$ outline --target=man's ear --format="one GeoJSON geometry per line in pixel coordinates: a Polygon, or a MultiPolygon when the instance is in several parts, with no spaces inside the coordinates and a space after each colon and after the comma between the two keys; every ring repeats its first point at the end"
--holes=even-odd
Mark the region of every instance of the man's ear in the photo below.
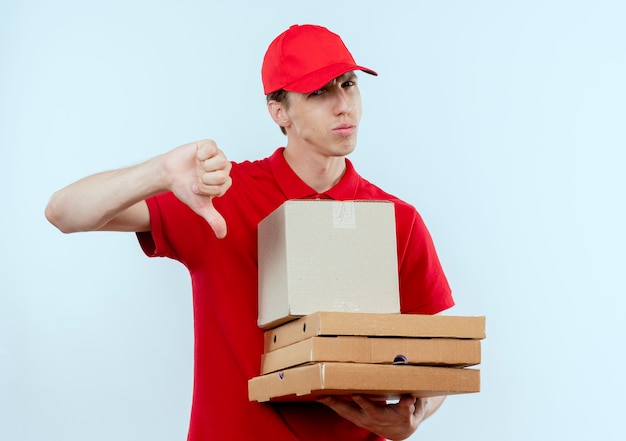
{"type": "Polygon", "coordinates": [[[290,119],[283,104],[283,103],[274,100],[270,100],[267,105],[268,105],[268,110],[273,120],[281,127],[288,127],[290,124],[290,119]]]}

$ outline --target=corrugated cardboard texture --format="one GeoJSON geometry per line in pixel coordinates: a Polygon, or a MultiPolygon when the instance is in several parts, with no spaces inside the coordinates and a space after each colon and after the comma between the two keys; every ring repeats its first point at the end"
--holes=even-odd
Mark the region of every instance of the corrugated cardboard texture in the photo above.
{"type": "Polygon", "coordinates": [[[402,365],[404,366],[348,363],[316,363],[253,378],[248,383],[249,397],[250,401],[295,401],[312,400],[321,395],[350,395],[356,393],[381,396],[393,400],[404,394],[411,394],[418,397],[423,397],[480,392],[480,372],[476,369],[402,365]]]}
{"type": "Polygon", "coordinates": [[[293,200],[286,202],[262,221],[258,226],[259,280],[259,327],[269,328],[297,317],[320,311],[338,311],[395,313],[400,312],[394,204],[387,202],[363,201],[293,200]]]}
{"type": "Polygon", "coordinates": [[[391,364],[440,365],[463,367],[479,364],[481,357],[480,340],[440,338],[405,338],[341,336],[337,337],[313,337],[267,353],[262,356],[261,374],[265,374],[312,362],[341,362],[391,364]]]}
{"type": "Polygon", "coordinates": [[[269,352],[314,336],[337,336],[341,335],[395,337],[426,337],[480,339],[485,338],[485,317],[399,314],[352,313],[335,312],[317,312],[295,320],[265,332],[265,352],[269,352]]]}

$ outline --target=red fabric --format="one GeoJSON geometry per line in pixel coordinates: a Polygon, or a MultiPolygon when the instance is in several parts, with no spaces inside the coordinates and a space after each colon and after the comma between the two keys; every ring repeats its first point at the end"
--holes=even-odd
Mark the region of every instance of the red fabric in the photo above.
{"type": "Polygon", "coordinates": [[[265,54],[262,66],[262,78],[265,95],[283,89],[300,93],[310,93],[320,88],[335,78],[351,71],[360,70],[376,76],[376,71],[356,64],[354,59],[340,37],[336,34],[321,26],[313,25],[293,25],[273,40],[265,54]]]}
{"type": "Polygon", "coordinates": [[[217,240],[209,225],[169,192],[148,199],[152,229],[151,233],[138,233],[142,248],[147,255],[168,257],[179,260],[189,269],[192,280],[194,313],[195,348],[193,399],[189,434],[190,441],[270,439],[278,441],[313,440],[378,440],[381,439],[343,419],[325,406],[315,403],[277,405],[248,402],[247,380],[259,374],[261,355],[263,351],[263,331],[257,327],[257,223],[288,199],[326,197],[338,200],[389,200],[395,202],[402,312],[434,314],[453,305],[449,287],[438,260],[430,237],[420,217],[413,207],[385,193],[360,177],[348,161],[346,174],[336,186],[323,195],[319,195],[299,179],[284,160],[281,148],[270,157],[259,161],[234,164],[231,173],[233,184],[224,196],[213,201],[215,205],[225,218],[228,226],[228,234],[225,239],[217,240]]]}

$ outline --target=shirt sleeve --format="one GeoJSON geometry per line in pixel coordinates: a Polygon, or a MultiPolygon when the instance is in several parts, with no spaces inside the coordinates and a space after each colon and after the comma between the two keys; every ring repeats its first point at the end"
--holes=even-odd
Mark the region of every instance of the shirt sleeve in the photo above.
{"type": "Polygon", "coordinates": [[[399,284],[400,289],[401,309],[403,313],[430,314],[436,314],[453,306],[454,302],[449,284],[440,262],[431,236],[422,218],[412,206],[398,206],[396,212],[402,223],[398,228],[399,284]]]}
{"type": "Polygon", "coordinates": [[[151,231],[136,233],[140,245],[145,254],[150,257],[166,257],[177,260],[186,265],[192,264],[199,252],[196,246],[199,237],[210,233],[210,228],[205,221],[171,193],[164,193],[151,197],[146,200],[150,216],[151,231]]]}
{"type": "Polygon", "coordinates": [[[162,221],[158,205],[155,198],[153,197],[146,200],[149,211],[150,217],[151,231],[145,232],[140,232],[136,233],[140,245],[144,253],[149,257],[165,257],[168,255],[165,251],[164,240],[162,228],[162,221]]]}

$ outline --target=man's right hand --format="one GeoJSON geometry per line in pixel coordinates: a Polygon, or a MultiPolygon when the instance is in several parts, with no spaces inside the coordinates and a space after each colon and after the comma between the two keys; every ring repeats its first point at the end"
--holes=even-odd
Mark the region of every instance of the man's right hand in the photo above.
{"type": "Polygon", "coordinates": [[[79,180],[59,190],[52,195],[46,207],[45,214],[48,220],[62,232],[67,233],[82,231],[125,231],[142,232],[151,230],[149,210],[145,201],[148,197],[166,191],[171,191],[181,200],[207,221],[219,239],[226,236],[226,224],[224,218],[213,208],[212,198],[221,196],[230,188],[231,182],[230,174],[231,164],[213,141],[204,140],[180,146],[169,152],[137,165],[121,169],[98,173],[79,180]]]}
{"type": "Polygon", "coordinates": [[[204,140],[183,145],[163,155],[163,168],[169,189],[184,203],[208,222],[218,238],[226,237],[227,229],[226,222],[220,213],[214,208],[212,199],[223,195],[230,187],[232,183],[230,172],[232,165],[213,140],[204,140]]]}

